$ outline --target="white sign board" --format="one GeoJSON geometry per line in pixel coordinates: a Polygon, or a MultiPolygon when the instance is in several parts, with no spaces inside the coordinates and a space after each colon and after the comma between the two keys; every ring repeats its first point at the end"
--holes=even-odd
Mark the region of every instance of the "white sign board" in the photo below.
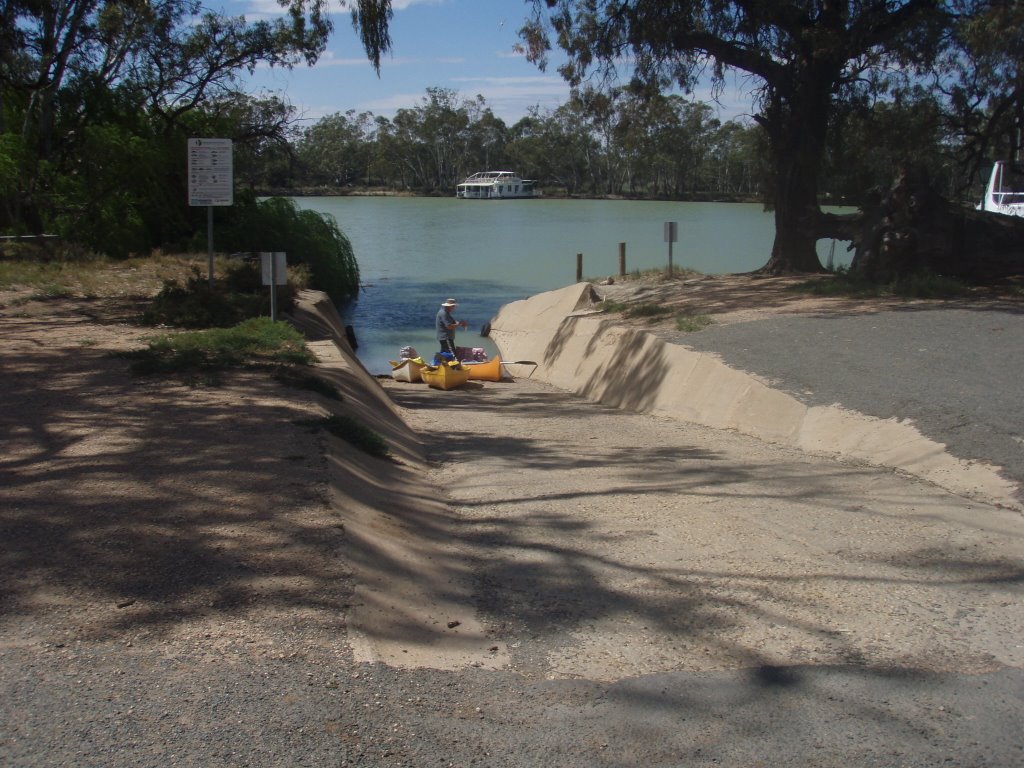
{"type": "Polygon", "coordinates": [[[269,285],[282,285],[287,285],[287,275],[286,252],[260,252],[262,272],[262,285],[269,285]]]}
{"type": "Polygon", "coordinates": [[[233,174],[232,141],[228,139],[193,138],[188,140],[188,194],[190,206],[229,206],[233,204],[233,174]]]}

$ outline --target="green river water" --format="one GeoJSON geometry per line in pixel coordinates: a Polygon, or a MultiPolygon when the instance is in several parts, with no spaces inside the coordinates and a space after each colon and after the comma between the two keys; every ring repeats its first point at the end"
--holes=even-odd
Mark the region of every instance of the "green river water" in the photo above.
{"type": "MultiPolygon", "coordinates": [[[[371,374],[387,373],[401,346],[412,345],[427,359],[438,350],[432,328],[438,305],[450,295],[460,301],[456,317],[467,320],[471,327],[457,336],[459,346],[482,346],[491,355],[497,350],[478,333],[504,303],[575,283],[577,254],[582,253],[584,279],[619,274],[619,243],[626,243],[626,272],[668,267],[669,251],[664,239],[664,222],[677,221],[678,241],[672,247],[673,267],[688,267],[709,275],[755,270],[767,261],[774,235],[774,218],[757,204],[542,199],[478,201],[443,197],[295,197],[298,207],[331,214],[352,243],[360,267],[362,287],[358,301],[340,309],[345,322],[352,325],[359,343],[358,355],[371,374]]],[[[849,262],[841,242],[833,249],[836,264],[849,262]]],[[[823,264],[832,250],[830,240],[818,244],[823,264]]]]}

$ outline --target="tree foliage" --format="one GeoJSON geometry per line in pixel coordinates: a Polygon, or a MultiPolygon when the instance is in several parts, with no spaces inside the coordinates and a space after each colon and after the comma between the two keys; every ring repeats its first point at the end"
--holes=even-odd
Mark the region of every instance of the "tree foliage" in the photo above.
{"type": "Polygon", "coordinates": [[[418,106],[399,110],[392,119],[352,111],[326,116],[303,131],[294,146],[298,163],[291,180],[292,188],[340,191],[351,187],[374,186],[436,194],[454,194],[454,186],[473,171],[510,168],[538,181],[550,194],[562,192],[572,195],[625,195],[644,197],[756,196],[761,177],[754,152],[756,127],[734,123],[720,124],[709,107],[676,96],[642,95],[622,90],[609,99],[596,92],[579,91],[565,104],[553,110],[534,109],[510,127],[494,113],[483,98],[463,99],[454,91],[431,88],[418,106]]]}
{"type": "Polygon", "coordinates": [[[285,251],[290,264],[306,264],[310,269],[313,285],[328,294],[335,302],[342,304],[356,297],[359,289],[359,268],[351,243],[332,217],[315,211],[299,209],[293,201],[278,196],[259,202],[252,194],[242,194],[226,213],[218,231],[218,242],[221,249],[233,252],[254,253],[266,251],[285,251]]]}
{"type": "MultiPolygon", "coordinates": [[[[951,62],[965,50],[982,52],[961,42],[971,22],[982,19],[998,4],[965,0],[887,0],[881,3],[858,0],[733,0],[719,3],[696,0],[532,0],[534,15],[520,31],[530,58],[543,66],[554,42],[568,57],[560,72],[575,85],[596,74],[604,82],[636,81],[644,87],[661,91],[674,87],[691,90],[704,75],[721,87],[728,72],[740,72],[752,78],[754,118],[765,130],[771,179],[767,203],[775,211],[776,239],[765,271],[820,270],[814,244],[826,225],[819,208],[819,184],[829,136],[843,105],[874,100],[927,75],[958,79],[951,62]]],[[[995,60],[1007,63],[1001,44],[995,60]]],[[[986,93],[981,85],[971,93],[986,93]]]]}
{"type": "Polygon", "coordinates": [[[945,114],[948,131],[963,138],[963,150],[959,158],[967,176],[973,176],[992,159],[1012,160],[1024,150],[1024,12],[1024,4],[1018,0],[977,4],[963,1],[961,21],[955,29],[954,46],[947,52],[943,67],[933,83],[935,91],[943,96],[949,107],[945,114]]]}
{"type": "MultiPolygon", "coordinates": [[[[190,136],[217,136],[233,139],[238,180],[250,186],[286,183],[295,161],[290,143],[294,110],[278,98],[243,94],[239,74],[263,65],[284,67],[316,63],[332,30],[328,0],[278,0],[285,12],[279,18],[251,21],[208,8],[197,0],[1,0],[0,5],[0,230],[36,234],[52,232],[95,250],[117,256],[186,242],[206,221],[187,206],[185,170],[186,142],[190,136]]],[[[390,45],[386,27],[391,17],[390,0],[359,0],[348,5],[371,62],[376,68],[390,45]]],[[[342,276],[320,267],[334,293],[352,292],[351,264],[337,259],[342,276]]],[[[335,237],[328,224],[297,214],[295,218],[311,228],[313,240],[335,237]]]]}

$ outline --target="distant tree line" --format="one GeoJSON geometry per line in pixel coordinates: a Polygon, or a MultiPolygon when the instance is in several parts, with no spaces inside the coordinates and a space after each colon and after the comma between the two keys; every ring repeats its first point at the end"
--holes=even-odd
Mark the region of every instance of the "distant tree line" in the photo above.
{"type": "MultiPolygon", "coordinates": [[[[755,121],[719,120],[713,106],[678,96],[619,88],[608,92],[574,91],[566,103],[551,110],[534,109],[510,126],[496,116],[484,98],[464,99],[455,91],[430,87],[418,106],[399,110],[392,119],[354,110],[332,114],[296,131],[271,151],[252,154],[244,170],[245,182],[255,190],[291,193],[343,193],[377,189],[449,196],[463,177],[480,170],[514,170],[536,182],[547,195],[628,197],[662,199],[761,200],[769,168],[764,130],[755,121]]],[[[947,130],[937,102],[921,91],[897,102],[882,102],[860,109],[850,107],[831,136],[821,187],[823,202],[857,204],[869,189],[891,182],[900,163],[911,161],[927,167],[943,193],[952,197],[976,190],[956,160],[959,143],[947,130]]]]}

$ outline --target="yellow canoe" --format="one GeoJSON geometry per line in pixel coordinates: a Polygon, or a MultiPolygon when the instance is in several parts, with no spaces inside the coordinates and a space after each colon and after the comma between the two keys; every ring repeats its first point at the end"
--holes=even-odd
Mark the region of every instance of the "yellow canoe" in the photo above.
{"type": "Polygon", "coordinates": [[[470,379],[469,371],[461,365],[446,365],[436,366],[426,366],[421,369],[420,374],[421,378],[431,387],[443,390],[450,390],[463,385],[470,379]]]}
{"type": "Polygon", "coordinates": [[[389,361],[392,367],[391,375],[394,380],[407,382],[421,382],[421,372],[426,363],[420,358],[406,358],[400,361],[389,361]]]}
{"type": "Polygon", "coordinates": [[[503,375],[500,356],[497,356],[489,361],[480,363],[464,362],[463,365],[468,371],[470,380],[501,381],[503,375]]]}

